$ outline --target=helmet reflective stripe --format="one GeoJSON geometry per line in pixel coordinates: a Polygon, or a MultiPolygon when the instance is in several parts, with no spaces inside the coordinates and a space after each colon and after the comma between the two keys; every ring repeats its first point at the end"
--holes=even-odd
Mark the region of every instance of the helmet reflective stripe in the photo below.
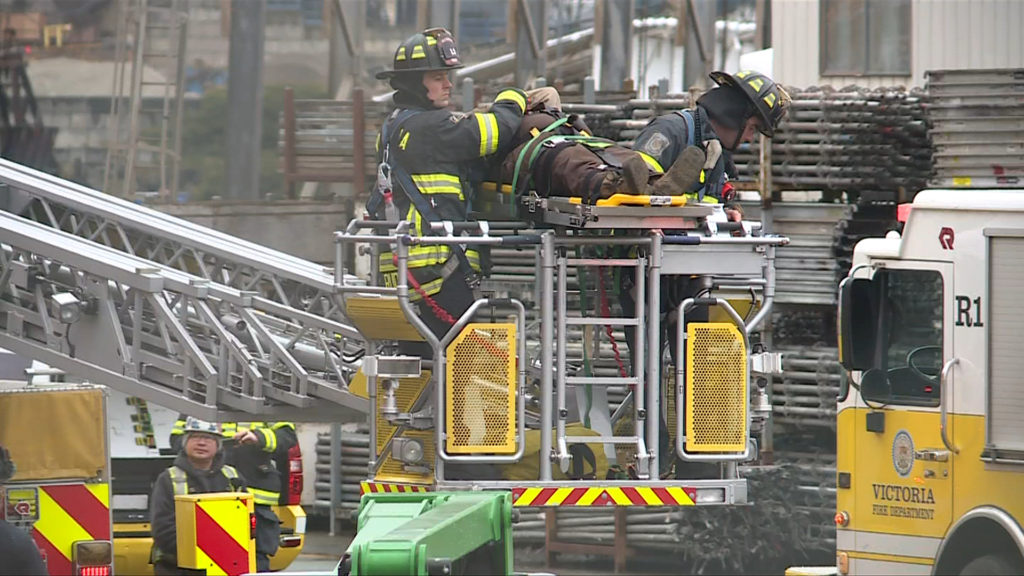
{"type": "Polygon", "coordinates": [[[771,137],[780,122],[785,115],[790,103],[789,95],[768,76],[755,71],[740,71],[733,75],[719,71],[713,72],[708,76],[720,86],[737,88],[749,99],[761,121],[761,132],[767,136],[771,137]]]}
{"type": "Polygon", "coordinates": [[[402,42],[395,52],[392,69],[375,74],[378,79],[385,79],[404,72],[419,73],[434,71],[444,71],[458,69],[463,67],[454,38],[448,30],[441,28],[433,28],[413,35],[402,42]]]}
{"type": "Polygon", "coordinates": [[[209,422],[191,417],[187,417],[183,430],[185,433],[194,432],[198,432],[210,434],[214,436],[220,436],[221,432],[218,423],[209,422]]]}

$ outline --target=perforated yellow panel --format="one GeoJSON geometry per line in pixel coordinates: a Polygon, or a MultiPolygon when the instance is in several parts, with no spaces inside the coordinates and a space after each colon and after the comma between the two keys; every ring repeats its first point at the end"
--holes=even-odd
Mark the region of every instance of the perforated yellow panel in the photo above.
{"type": "Polygon", "coordinates": [[[446,350],[446,400],[447,452],[457,454],[509,454],[515,452],[516,328],[513,323],[501,324],[478,323],[467,325],[446,350]]]}
{"type": "Polygon", "coordinates": [[[687,386],[685,398],[686,451],[691,452],[742,452],[747,448],[747,359],[743,336],[734,324],[728,323],[702,323],[690,322],[687,327],[687,386]]]}
{"type": "Polygon", "coordinates": [[[345,302],[345,313],[359,333],[368,339],[381,340],[425,341],[421,334],[410,324],[399,306],[397,298],[359,297],[348,297],[345,302]]]}
{"type": "MultiPolygon", "coordinates": [[[[423,446],[424,457],[421,465],[428,470],[421,472],[408,471],[406,465],[389,454],[385,457],[375,477],[377,481],[420,483],[432,483],[434,479],[433,470],[435,455],[434,430],[407,430],[402,433],[403,437],[419,439],[423,446]]],[[[431,379],[431,371],[424,371],[419,378],[400,379],[398,388],[395,392],[397,408],[401,412],[409,412],[431,379]]],[[[377,454],[381,453],[389,440],[395,435],[397,428],[384,419],[378,417],[376,421],[377,443],[377,454]]],[[[377,399],[382,399],[384,394],[382,380],[377,380],[377,399]]]]}

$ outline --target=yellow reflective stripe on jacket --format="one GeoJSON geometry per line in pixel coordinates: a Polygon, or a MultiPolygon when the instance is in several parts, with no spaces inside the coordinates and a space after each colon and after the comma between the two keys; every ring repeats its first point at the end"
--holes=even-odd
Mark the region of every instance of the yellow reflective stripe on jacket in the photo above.
{"type": "Polygon", "coordinates": [[[492,113],[477,113],[476,116],[480,133],[480,144],[479,153],[481,157],[494,153],[497,149],[498,145],[498,126],[496,116],[492,113]]]}
{"type": "MultiPolygon", "coordinates": [[[[717,198],[707,195],[705,195],[703,199],[699,202],[710,204],[717,204],[719,203],[717,198]]],[[[684,195],[688,200],[698,201],[698,193],[688,193],[684,195]]]]}
{"type": "Polygon", "coordinates": [[[184,430],[186,422],[184,420],[178,419],[174,424],[170,433],[172,436],[184,434],[184,430]]]}
{"type": "MultiPolygon", "coordinates": [[[[415,246],[410,248],[407,267],[411,269],[444,264],[452,253],[448,246],[439,245],[437,246],[415,246]]],[[[379,270],[383,273],[398,271],[391,252],[381,252],[379,259],[379,270]]],[[[471,268],[477,271],[481,270],[479,251],[472,249],[468,249],[464,251],[471,268]]]]}
{"type": "Polygon", "coordinates": [[[640,151],[636,151],[643,159],[647,165],[657,173],[662,175],[665,171],[658,161],[649,155],[640,151]]]}
{"type": "MultiPolygon", "coordinates": [[[[421,289],[428,295],[432,295],[440,292],[444,279],[439,277],[438,279],[425,283],[421,284],[421,289]]],[[[418,296],[418,291],[411,291],[409,292],[414,293],[418,296]]]]}
{"type": "Polygon", "coordinates": [[[271,429],[276,430],[283,428],[290,428],[295,431],[294,423],[290,422],[276,422],[271,425],[271,429]]]}
{"type": "Polygon", "coordinates": [[[458,194],[460,200],[464,199],[462,192],[461,182],[458,176],[449,174],[439,173],[431,174],[413,174],[412,179],[422,194],[426,195],[433,194],[458,194]]]}
{"type": "MultiPolygon", "coordinates": [[[[187,495],[189,492],[187,480],[187,473],[182,469],[175,465],[168,469],[169,475],[172,482],[173,492],[174,495],[187,495]]],[[[240,476],[234,466],[224,465],[221,469],[222,474],[229,480],[229,486],[231,491],[237,491],[237,487],[235,483],[230,482],[230,480],[236,479],[240,476]]]]}
{"type": "Polygon", "coordinates": [[[497,95],[494,102],[509,100],[518,104],[522,112],[525,113],[526,107],[526,99],[522,93],[516,90],[504,90],[497,95]]]}
{"type": "Polygon", "coordinates": [[[277,439],[274,431],[265,427],[264,427],[253,430],[253,432],[263,436],[265,445],[263,450],[267,452],[275,452],[277,445],[277,439]]]}
{"type": "MultiPolygon", "coordinates": [[[[450,252],[450,247],[439,245],[437,246],[415,246],[410,248],[407,265],[410,269],[442,264],[448,259],[450,252]]],[[[379,264],[381,272],[393,272],[397,270],[392,252],[384,252],[380,254],[379,264]]]]}
{"type": "Polygon", "coordinates": [[[261,489],[250,486],[246,489],[253,495],[254,504],[273,506],[278,504],[279,498],[279,493],[261,489]]]}

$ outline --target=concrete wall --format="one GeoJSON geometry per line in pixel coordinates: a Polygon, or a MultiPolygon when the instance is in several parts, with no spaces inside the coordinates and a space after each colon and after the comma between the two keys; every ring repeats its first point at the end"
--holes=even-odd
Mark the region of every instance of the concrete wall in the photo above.
{"type": "Polygon", "coordinates": [[[1024,3],[1017,0],[913,0],[911,7],[911,76],[820,76],[820,0],[773,0],[772,5],[772,31],[774,54],[773,78],[785,84],[802,88],[818,85],[844,86],[857,85],[868,88],[892,86],[923,87],[926,81],[925,72],[931,70],[973,68],[980,69],[1024,67],[1024,36],[1019,28],[1024,21],[1024,3]]]}
{"type": "MultiPolygon", "coordinates": [[[[109,126],[111,100],[109,96],[97,97],[38,97],[37,102],[40,115],[46,125],[58,129],[54,150],[54,155],[61,170],[61,175],[92,188],[101,189],[104,181],[105,164],[110,137],[109,126]]],[[[142,107],[151,111],[140,115],[140,122],[143,129],[159,124],[159,110],[151,103],[142,107]]]]}

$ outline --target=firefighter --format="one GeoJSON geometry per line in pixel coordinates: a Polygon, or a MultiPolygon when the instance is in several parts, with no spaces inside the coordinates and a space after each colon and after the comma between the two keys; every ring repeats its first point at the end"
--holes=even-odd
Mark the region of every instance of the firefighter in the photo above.
{"type": "Polygon", "coordinates": [[[181,448],[172,466],[160,474],[155,482],[150,503],[153,546],[150,558],[157,576],[197,573],[199,572],[177,567],[177,547],[174,496],[188,494],[241,491],[245,491],[245,482],[234,467],[224,464],[224,455],[221,449],[222,439],[221,430],[217,424],[188,417],[182,424],[178,443],[181,448]]]}
{"type": "MultiPolygon", "coordinates": [[[[0,558],[2,562],[3,574],[15,576],[45,576],[47,572],[36,544],[26,531],[15,526],[0,517],[0,558]]],[[[0,491],[5,483],[14,475],[16,468],[7,449],[0,445],[0,491]]]]}
{"type": "MultiPolygon", "coordinates": [[[[694,192],[697,200],[705,202],[724,202],[726,215],[733,221],[743,220],[739,206],[732,203],[734,194],[727,180],[728,172],[735,172],[730,155],[744,142],[751,142],[758,131],[771,139],[790,106],[790,98],[785,90],[764,74],[744,70],[733,75],[720,71],[711,73],[710,77],[717,85],[697,99],[696,107],[656,117],[638,134],[633,149],[658,166],[671,165],[683,156],[694,156],[695,148],[701,152],[694,157],[703,160],[697,183],[698,189],[685,192],[694,192]]],[[[675,337],[674,312],[680,303],[687,298],[701,295],[703,288],[700,278],[683,276],[662,277],[661,294],[662,342],[668,342],[672,365],[677,362],[675,337]]],[[[630,274],[622,274],[618,298],[625,316],[635,314],[635,282],[630,274]]],[[[676,472],[689,478],[704,477],[717,477],[717,467],[690,465],[684,470],[679,465],[676,472]]],[[[662,421],[660,456],[663,475],[672,461],[665,422],[662,421]]],[[[702,305],[690,310],[687,320],[708,321],[708,308],[702,305]]],[[[632,350],[635,327],[627,326],[624,330],[628,345],[632,350]]],[[[645,369],[634,365],[634,371],[645,369]]]]}
{"type": "MultiPolygon", "coordinates": [[[[220,430],[225,444],[225,461],[235,467],[247,483],[247,491],[253,495],[256,520],[256,559],[258,571],[269,571],[270,557],[276,554],[280,541],[280,522],[272,507],[279,503],[282,481],[276,466],[276,455],[284,454],[298,442],[294,424],[290,422],[227,422],[221,424],[220,430]]],[[[172,449],[177,449],[186,431],[187,421],[181,414],[171,431],[170,442],[172,449]]]]}
{"type": "MultiPolygon", "coordinates": [[[[482,158],[506,151],[527,107],[525,92],[513,88],[499,91],[489,112],[459,113],[448,110],[451,92],[449,72],[463,67],[454,38],[446,29],[434,28],[413,35],[399,45],[394,55],[393,69],[376,74],[379,79],[387,79],[396,92],[394,96],[395,108],[383,125],[377,140],[378,182],[367,208],[373,218],[388,221],[406,220],[413,223],[412,235],[430,234],[428,222],[445,220],[459,222],[468,220],[471,172],[482,165],[482,158]]],[[[472,246],[411,246],[409,252],[409,271],[410,299],[420,308],[419,316],[435,335],[441,338],[475,299],[474,288],[483,271],[480,252],[472,246]]],[[[385,250],[380,256],[380,269],[386,286],[397,285],[397,268],[393,253],[385,250]]]]}
{"type": "Polygon", "coordinates": [[[704,153],[705,162],[698,199],[702,201],[707,198],[730,205],[728,211],[731,220],[740,220],[742,216],[737,207],[731,206],[733,193],[727,182],[727,172],[736,173],[730,155],[744,142],[752,141],[756,131],[771,138],[790,105],[790,96],[768,76],[757,72],[743,71],[733,75],[717,70],[708,76],[718,85],[698,98],[695,108],[658,116],[641,130],[634,142],[634,149],[659,166],[671,166],[687,147],[696,146],[704,153]]]}

